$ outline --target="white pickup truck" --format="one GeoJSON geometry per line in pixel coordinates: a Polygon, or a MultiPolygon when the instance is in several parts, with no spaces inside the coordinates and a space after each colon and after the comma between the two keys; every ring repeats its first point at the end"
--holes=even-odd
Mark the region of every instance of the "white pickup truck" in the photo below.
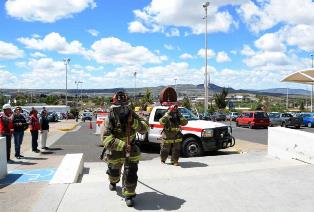
{"type": "MultiPolygon", "coordinates": [[[[200,156],[206,151],[213,151],[226,148],[231,147],[235,145],[235,140],[232,134],[232,128],[224,124],[216,122],[200,120],[189,110],[183,107],[179,107],[179,111],[184,117],[188,119],[188,125],[181,127],[183,136],[182,148],[182,153],[185,157],[189,157],[200,156]]],[[[167,106],[155,106],[150,113],[148,118],[149,126],[149,132],[144,135],[137,134],[137,139],[142,142],[161,143],[161,132],[163,128],[161,124],[160,126],[159,120],[166,112],[168,108],[167,106]]]]}

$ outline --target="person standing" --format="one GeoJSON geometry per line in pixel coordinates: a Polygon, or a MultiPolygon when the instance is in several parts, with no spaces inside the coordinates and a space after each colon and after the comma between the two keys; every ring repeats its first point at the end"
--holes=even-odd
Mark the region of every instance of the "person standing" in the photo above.
{"type": "Polygon", "coordinates": [[[0,136],[6,138],[6,147],[7,157],[7,161],[10,161],[11,146],[11,142],[13,130],[13,116],[10,104],[4,104],[2,110],[3,108],[3,112],[0,113],[0,136]]]}
{"type": "Polygon", "coordinates": [[[160,154],[162,164],[163,163],[165,163],[169,154],[170,150],[172,151],[171,160],[171,164],[177,166],[179,166],[179,162],[178,164],[179,159],[181,146],[182,138],[183,137],[181,131],[180,126],[185,126],[188,122],[180,113],[178,110],[178,106],[176,105],[171,105],[168,110],[165,114],[159,121],[162,126],[163,126],[162,135],[161,149],[160,154]]]}
{"type": "Polygon", "coordinates": [[[47,110],[43,110],[41,114],[40,121],[40,125],[41,141],[41,148],[46,150],[49,148],[46,145],[47,138],[49,130],[49,123],[47,110]]]}
{"type": "Polygon", "coordinates": [[[122,166],[124,165],[123,177],[122,178],[122,194],[124,195],[126,204],[129,208],[133,206],[133,199],[136,195],[135,191],[137,184],[138,177],[137,174],[140,157],[140,149],[135,143],[136,132],[143,134],[147,132],[148,126],[144,120],[140,119],[138,115],[128,106],[128,98],[126,94],[120,91],[112,97],[112,102],[113,104],[110,108],[110,112],[108,118],[106,121],[104,133],[105,138],[103,142],[106,153],[106,161],[108,165],[107,173],[110,181],[109,188],[112,192],[116,190],[116,185],[120,180],[122,166]]]}
{"type": "Polygon", "coordinates": [[[18,159],[20,159],[25,156],[20,154],[20,150],[23,140],[24,135],[24,131],[27,129],[28,125],[25,118],[21,113],[22,112],[22,108],[20,107],[16,107],[15,110],[15,114],[14,112],[13,118],[14,132],[13,132],[15,148],[15,157],[18,159]]]}
{"type": "Polygon", "coordinates": [[[38,113],[36,109],[34,109],[31,111],[30,122],[29,126],[30,130],[32,139],[32,151],[38,153],[41,151],[38,148],[38,134],[40,127],[38,116],[38,113]]]}

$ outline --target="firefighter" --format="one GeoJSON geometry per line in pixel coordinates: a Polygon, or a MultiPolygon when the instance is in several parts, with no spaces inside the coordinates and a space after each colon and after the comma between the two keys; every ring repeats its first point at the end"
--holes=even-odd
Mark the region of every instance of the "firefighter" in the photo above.
{"type": "Polygon", "coordinates": [[[128,104],[128,98],[126,94],[120,91],[113,96],[112,100],[112,104],[108,118],[106,120],[104,134],[105,138],[103,142],[106,152],[106,156],[105,160],[108,165],[107,173],[110,181],[109,188],[112,192],[116,190],[116,185],[120,180],[122,166],[124,166],[122,181],[122,194],[124,195],[127,206],[132,207],[134,203],[133,199],[136,195],[135,191],[137,184],[137,178],[138,165],[140,158],[140,149],[135,143],[136,132],[144,134],[148,131],[148,125],[132,110],[131,110],[128,104]]]}
{"type": "Polygon", "coordinates": [[[12,134],[14,129],[13,120],[13,115],[10,104],[4,104],[2,110],[3,108],[3,112],[1,113],[0,114],[0,137],[5,137],[6,139],[6,145],[7,161],[10,161],[11,146],[11,142],[12,134]]]}
{"type": "Polygon", "coordinates": [[[171,158],[171,164],[177,166],[179,166],[178,160],[179,160],[181,144],[183,135],[182,135],[181,131],[180,126],[185,126],[188,122],[180,113],[178,110],[178,106],[174,104],[170,106],[168,110],[165,114],[159,121],[162,126],[163,126],[162,135],[162,139],[160,155],[162,164],[163,163],[165,163],[171,149],[172,153],[171,158]]]}

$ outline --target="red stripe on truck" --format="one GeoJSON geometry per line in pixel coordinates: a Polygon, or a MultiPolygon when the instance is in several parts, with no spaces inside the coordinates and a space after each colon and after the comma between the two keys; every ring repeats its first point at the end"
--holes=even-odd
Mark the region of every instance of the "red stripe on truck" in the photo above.
{"type": "MultiPolygon", "coordinates": [[[[184,127],[181,127],[182,130],[189,131],[197,132],[201,132],[204,130],[200,128],[186,127],[182,126],[184,127]]],[[[157,128],[162,128],[164,127],[160,124],[150,124],[150,127],[157,128]]]]}

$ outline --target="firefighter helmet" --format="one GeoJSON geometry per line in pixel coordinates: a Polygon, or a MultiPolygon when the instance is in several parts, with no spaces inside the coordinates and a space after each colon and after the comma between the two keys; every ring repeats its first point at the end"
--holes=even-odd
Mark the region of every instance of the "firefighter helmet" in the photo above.
{"type": "Polygon", "coordinates": [[[120,91],[115,94],[114,95],[112,99],[112,104],[117,105],[127,105],[128,103],[128,96],[122,91],[120,91]]]}

